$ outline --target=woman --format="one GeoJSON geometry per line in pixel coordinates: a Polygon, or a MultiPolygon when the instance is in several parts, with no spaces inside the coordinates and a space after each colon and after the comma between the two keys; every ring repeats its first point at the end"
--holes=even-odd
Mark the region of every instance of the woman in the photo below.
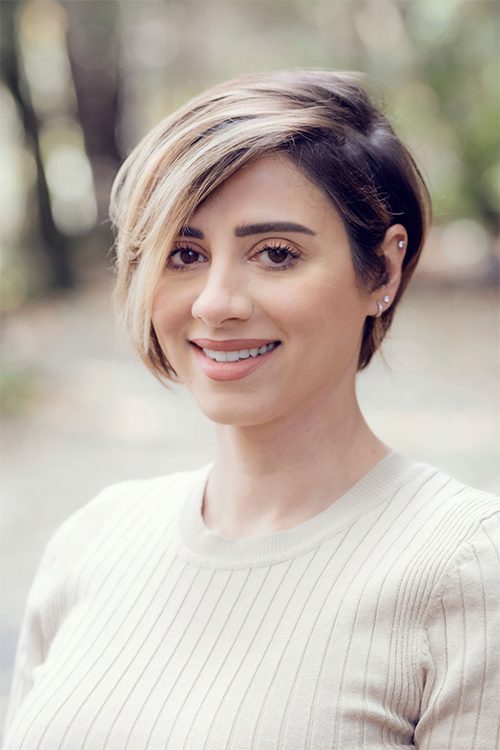
{"type": "Polygon", "coordinates": [[[7,750],[300,749],[352,748],[493,749],[498,738],[498,573],[499,501],[385,445],[369,430],[356,401],[355,379],[379,347],[417,263],[427,224],[427,193],[416,165],[383,116],[371,103],[353,75],[324,72],[287,72],[243,77],[202,94],[161,123],[131,154],[116,179],[113,200],[118,266],[116,301],[122,321],[144,363],[160,378],[184,382],[205,415],[219,425],[215,462],[196,471],[112,486],[64,523],[50,543],[30,595],[16,666],[7,750]]]}

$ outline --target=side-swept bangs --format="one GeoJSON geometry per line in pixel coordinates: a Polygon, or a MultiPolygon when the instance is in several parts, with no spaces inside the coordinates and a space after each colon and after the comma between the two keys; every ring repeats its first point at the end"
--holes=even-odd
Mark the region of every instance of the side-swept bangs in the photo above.
{"type": "Polygon", "coordinates": [[[159,379],[173,379],[176,375],[159,346],[151,321],[152,298],[173,242],[198,206],[221,184],[243,166],[269,153],[284,152],[327,196],[343,220],[349,239],[357,281],[361,288],[372,291],[387,283],[387,266],[379,248],[388,227],[397,222],[406,226],[409,239],[400,288],[392,306],[379,318],[366,318],[358,369],[366,367],[391,324],[395,307],[408,283],[420,254],[430,212],[427,189],[409,152],[394,133],[387,119],[371,102],[361,86],[359,74],[312,71],[255,74],[224,83],[194,98],[152,130],[127,158],[116,176],[111,199],[111,217],[115,228],[117,276],[115,299],[118,319],[141,359],[159,379]]]}

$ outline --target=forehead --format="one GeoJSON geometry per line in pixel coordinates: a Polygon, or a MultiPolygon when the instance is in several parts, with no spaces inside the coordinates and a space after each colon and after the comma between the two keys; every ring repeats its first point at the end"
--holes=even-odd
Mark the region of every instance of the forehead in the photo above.
{"type": "Polygon", "coordinates": [[[194,226],[202,224],[210,225],[214,222],[233,225],[265,222],[292,221],[309,226],[316,232],[320,232],[323,227],[342,224],[338,214],[322,190],[308,179],[294,164],[289,158],[283,155],[270,155],[261,158],[246,166],[230,177],[202,204],[195,211],[189,223],[194,226]]]}

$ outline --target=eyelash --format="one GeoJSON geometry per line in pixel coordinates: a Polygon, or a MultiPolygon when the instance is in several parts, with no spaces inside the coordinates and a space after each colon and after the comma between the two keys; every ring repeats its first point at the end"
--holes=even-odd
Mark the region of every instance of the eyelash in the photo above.
{"type": "MultiPolygon", "coordinates": [[[[266,252],[279,250],[284,251],[292,258],[287,263],[279,264],[265,264],[265,268],[271,272],[287,270],[296,265],[296,260],[301,257],[301,253],[284,244],[267,244],[251,257],[259,256],[266,252]]],[[[169,262],[176,254],[186,250],[195,252],[199,255],[203,255],[200,251],[196,250],[188,245],[185,245],[174,248],[168,257],[166,266],[169,270],[180,271],[184,271],[189,270],[190,266],[196,266],[197,263],[183,265],[176,265],[169,262]]]]}

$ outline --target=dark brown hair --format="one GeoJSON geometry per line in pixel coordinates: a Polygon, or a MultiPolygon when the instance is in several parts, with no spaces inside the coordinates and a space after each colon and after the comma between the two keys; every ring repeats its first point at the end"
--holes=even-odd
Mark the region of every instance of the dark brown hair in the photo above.
{"type": "Polygon", "coordinates": [[[322,81],[317,86],[306,72],[301,89],[296,85],[293,91],[294,101],[302,101],[303,106],[324,103],[325,111],[331,113],[332,126],[292,138],[285,152],[311,181],[323,190],[341,216],[350,241],[351,254],[359,286],[365,291],[372,292],[388,284],[389,274],[386,260],[380,248],[387,229],[393,224],[402,224],[407,231],[408,243],[403,263],[401,280],[396,297],[380,318],[366,317],[357,370],[365,368],[378,348],[390,326],[398,303],[410,280],[420,256],[431,214],[430,196],[421,174],[410,152],[395,134],[387,118],[373,105],[365,91],[353,81],[322,81]]]}

